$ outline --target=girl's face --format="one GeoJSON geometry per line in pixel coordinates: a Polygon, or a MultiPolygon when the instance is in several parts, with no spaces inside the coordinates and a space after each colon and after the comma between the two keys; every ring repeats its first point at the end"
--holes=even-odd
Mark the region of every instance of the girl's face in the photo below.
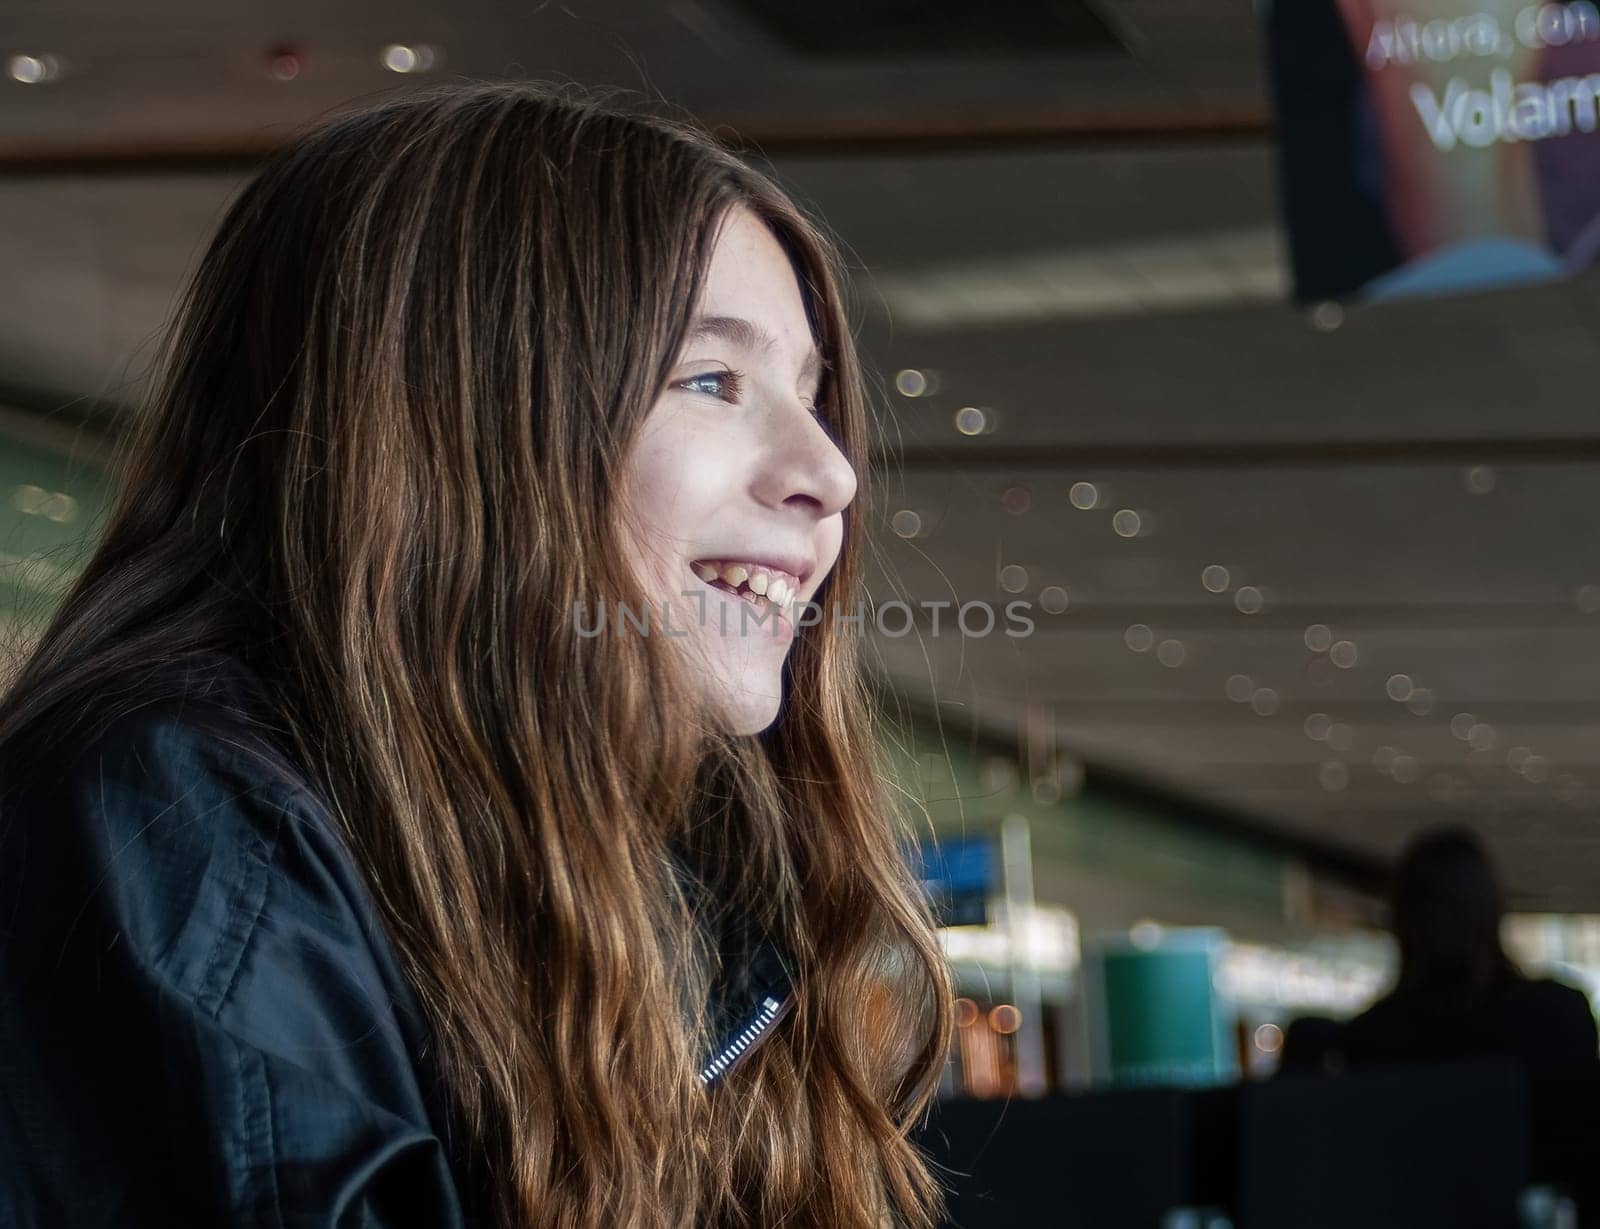
{"type": "Polygon", "coordinates": [[[638,535],[631,545],[632,561],[650,599],[648,635],[666,635],[689,652],[706,697],[729,733],[754,734],[772,724],[780,708],[782,666],[803,609],[836,562],[843,534],[843,512],[856,493],[856,474],[825,428],[815,403],[822,371],[795,271],[775,236],[748,208],[734,206],[721,229],[683,349],[628,458],[624,498],[638,535]]]}

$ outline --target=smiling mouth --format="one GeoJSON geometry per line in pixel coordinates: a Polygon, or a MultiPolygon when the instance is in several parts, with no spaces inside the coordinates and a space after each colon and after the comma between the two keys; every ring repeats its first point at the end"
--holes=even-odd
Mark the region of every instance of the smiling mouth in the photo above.
{"type": "Polygon", "coordinates": [[[793,608],[798,592],[798,582],[786,573],[756,564],[732,561],[697,560],[690,565],[697,578],[710,587],[740,598],[759,610],[770,610],[792,625],[793,608]]]}

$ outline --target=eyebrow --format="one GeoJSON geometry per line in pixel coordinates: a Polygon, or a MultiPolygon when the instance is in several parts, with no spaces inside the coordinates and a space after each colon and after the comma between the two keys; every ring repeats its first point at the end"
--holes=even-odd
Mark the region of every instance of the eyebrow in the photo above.
{"type": "MultiPolygon", "coordinates": [[[[750,352],[770,354],[777,346],[775,339],[762,327],[744,318],[727,316],[701,316],[692,321],[688,336],[690,341],[705,337],[718,337],[750,352]]],[[[823,373],[831,371],[833,365],[826,361],[814,346],[801,366],[800,379],[820,379],[823,373]]]]}

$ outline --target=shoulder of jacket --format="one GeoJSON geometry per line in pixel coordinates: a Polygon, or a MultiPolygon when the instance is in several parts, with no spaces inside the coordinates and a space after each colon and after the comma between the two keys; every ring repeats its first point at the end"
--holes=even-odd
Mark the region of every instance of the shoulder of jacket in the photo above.
{"type": "MultiPolygon", "coordinates": [[[[318,803],[311,785],[272,741],[238,710],[213,699],[182,696],[163,698],[123,712],[108,720],[78,722],[61,732],[23,738],[18,746],[0,751],[0,800],[52,798],[85,790],[100,791],[104,802],[150,797],[163,798],[178,808],[197,794],[216,802],[221,795],[282,807],[317,809],[318,803]]],[[[112,808],[103,818],[114,821],[122,812],[112,808]]]]}
{"type": "Polygon", "coordinates": [[[214,1190],[229,1206],[204,1223],[331,1224],[334,1205],[354,1207],[368,1189],[396,1202],[396,1225],[413,1213],[433,1224],[460,1224],[435,1122],[448,1131],[448,1099],[425,1058],[426,1024],[371,915],[359,872],[301,774],[232,704],[201,698],[153,702],[92,726],[81,737],[7,745],[0,755],[0,1068],[36,1113],[36,1138],[43,1140],[45,1105],[56,1115],[49,1152],[86,1200],[106,1199],[94,1223],[103,1223],[119,1193],[82,1178],[81,1157],[116,1146],[103,1172],[119,1173],[149,1140],[152,1192],[173,1181],[198,1201],[214,1190]],[[85,1091],[78,1101],[49,1099],[57,1088],[85,1091]]]}
{"type": "Polygon", "coordinates": [[[244,949],[265,912],[274,908],[324,916],[345,912],[344,898],[354,891],[338,842],[309,787],[266,741],[204,705],[163,701],[118,716],[83,741],[30,756],[8,755],[0,772],[0,898],[13,902],[11,932],[0,936],[0,958],[31,963],[29,949],[54,950],[85,942],[122,945],[128,958],[151,970],[161,981],[212,1011],[220,1008],[244,949]]]}

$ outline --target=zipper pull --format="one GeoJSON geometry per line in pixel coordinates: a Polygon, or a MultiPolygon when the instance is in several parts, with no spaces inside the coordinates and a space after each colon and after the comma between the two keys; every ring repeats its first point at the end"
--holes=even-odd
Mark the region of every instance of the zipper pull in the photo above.
{"type": "Polygon", "coordinates": [[[736,1068],[765,1036],[786,1016],[793,1005],[792,993],[779,1000],[770,994],[764,997],[752,1017],[707,1063],[698,1074],[702,1085],[709,1086],[736,1068]]]}

